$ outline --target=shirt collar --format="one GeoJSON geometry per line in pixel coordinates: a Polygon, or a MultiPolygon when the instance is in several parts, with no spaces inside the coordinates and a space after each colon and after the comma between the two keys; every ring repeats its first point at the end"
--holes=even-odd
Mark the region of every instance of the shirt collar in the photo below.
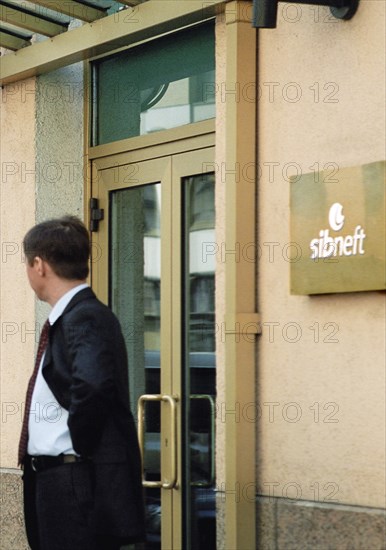
{"type": "Polygon", "coordinates": [[[67,292],[56,302],[51,311],[49,315],[49,319],[50,325],[53,325],[56,321],[62,314],[64,310],[67,306],[71,300],[77,293],[86,288],[90,285],[83,283],[78,285],[67,292]]]}

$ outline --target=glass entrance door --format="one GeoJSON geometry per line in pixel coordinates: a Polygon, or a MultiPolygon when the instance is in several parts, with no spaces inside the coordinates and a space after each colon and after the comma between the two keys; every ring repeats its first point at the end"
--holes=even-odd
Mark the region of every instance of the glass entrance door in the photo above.
{"type": "Polygon", "coordinates": [[[208,171],[213,165],[213,147],[134,163],[118,164],[99,171],[94,187],[105,215],[93,243],[98,258],[93,265],[93,285],[98,295],[110,305],[121,321],[128,351],[130,394],[133,413],[138,405],[137,417],[143,460],[143,473],[147,518],[147,549],[215,549],[216,538],[214,445],[215,429],[215,312],[214,303],[215,265],[213,251],[215,238],[214,175],[208,171]]]}

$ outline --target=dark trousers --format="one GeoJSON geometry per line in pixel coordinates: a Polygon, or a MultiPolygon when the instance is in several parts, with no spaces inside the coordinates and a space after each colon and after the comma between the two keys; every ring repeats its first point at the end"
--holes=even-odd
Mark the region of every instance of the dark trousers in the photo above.
{"type": "Polygon", "coordinates": [[[121,542],[116,539],[95,534],[94,530],[90,524],[90,513],[93,503],[93,474],[92,465],[87,462],[64,464],[35,473],[27,461],[24,470],[23,480],[24,484],[24,508],[27,538],[32,550],[119,550],[121,542]]]}

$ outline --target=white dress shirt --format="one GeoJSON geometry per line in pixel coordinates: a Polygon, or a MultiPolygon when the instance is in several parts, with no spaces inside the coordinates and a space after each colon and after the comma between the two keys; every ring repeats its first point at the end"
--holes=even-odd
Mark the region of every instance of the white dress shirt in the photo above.
{"type": "MultiPolygon", "coordinates": [[[[67,422],[68,420],[68,411],[59,405],[44,378],[42,374],[42,365],[45,358],[43,353],[32,397],[28,428],[29,430],[29,435],[27,451],[29,455],[35,456],[40,455],[45,455],[56,456],[60,454],[76,454],[73,448],[72,442],[67,422]]],[[[60,317],[70,301],[78,292],[89,286],[86,284],[82,284],[75,287],[62,296],[54,306],[49,316],[50,325],[54,324],[56,320],[60,317]]]]}

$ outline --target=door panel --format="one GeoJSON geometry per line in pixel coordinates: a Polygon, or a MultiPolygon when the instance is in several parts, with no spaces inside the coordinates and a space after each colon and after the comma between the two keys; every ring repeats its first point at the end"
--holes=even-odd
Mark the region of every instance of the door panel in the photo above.
{"type": "Polygon", "coordinates": [[[214,242],[214,176],[207,173],[207,166],[213,166],[213,147],[136,163],[119,165],[98,172],[94,188],[106,216],[92,242],[98,256],[92,267],[93,285],[98,293],[113,309],[121,321],[128,351],[130,396],[133,411],[139,401],[140,437],[143,449],[143,473],[148,521],[147,549],[215,549],[214,456],[215,361],[214,265],[213,256],[204,257],[205,243],[214,242]]]}
{"type": "Polygon", "coordinates": [[[184,477],[187,481],[183,497],[183,516],[185,548],[216,548],[215,509],[215,459],[214,448],[215,426],[215,374],[216,370],[215,349],[215,265],[213,252],[215,239],[214,174],[198,174],[182,178],[182,244],[183,266],[182,274],[183,316],[182,381],[184,400],[182,415],[185,436],[182,451],[184,477]]]}

